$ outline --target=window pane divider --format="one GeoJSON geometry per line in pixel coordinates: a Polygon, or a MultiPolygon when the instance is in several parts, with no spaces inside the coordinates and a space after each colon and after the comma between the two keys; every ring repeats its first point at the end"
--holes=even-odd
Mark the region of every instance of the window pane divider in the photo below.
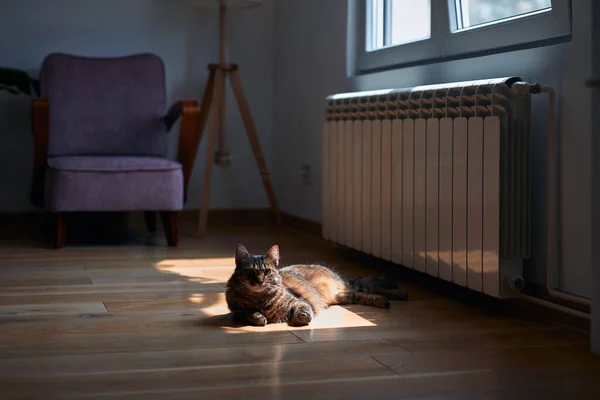
{"type": "Polygon", "coordinates": [[[392,0],[384,0],[384,10],[383,15],[384,13],[383,24],[383,40],[384,46],[389,46],[392,42],[392,28],[393,30],[392,21],[392,0]]]}

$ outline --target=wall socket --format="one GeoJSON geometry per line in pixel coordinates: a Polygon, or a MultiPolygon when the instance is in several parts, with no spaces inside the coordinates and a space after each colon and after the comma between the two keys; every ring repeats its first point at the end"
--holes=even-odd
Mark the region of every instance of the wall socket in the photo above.
{"type": "Polygon", "coordinates": [[[301,174],[303,184],[308,186],[312,185],[313,181],[312,180],[311,165],[308,163],[306,163],[301,166],[302,176],[301,174]]]}

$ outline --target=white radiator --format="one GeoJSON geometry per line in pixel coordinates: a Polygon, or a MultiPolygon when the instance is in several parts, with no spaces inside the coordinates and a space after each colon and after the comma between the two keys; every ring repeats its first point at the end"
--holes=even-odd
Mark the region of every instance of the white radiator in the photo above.
{"type": "Polygon", "coordinates": [[[322,234],[327,240],[495,297],[512,297],[523,285],[522,264],[530,256],[530,208],[531,188],[530,165],[530,133],[531,95],[513,91],[513,85],[530,86],[523,78],[501,78],[412,88],[336,94],[328,97],[323,127],[322,234]]]}

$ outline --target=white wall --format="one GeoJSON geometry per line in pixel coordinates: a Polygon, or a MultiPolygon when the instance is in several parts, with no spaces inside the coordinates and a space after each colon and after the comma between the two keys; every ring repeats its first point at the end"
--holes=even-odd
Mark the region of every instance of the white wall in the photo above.
{"type": "MultiPolygon", "coordinates": [[[[168,103],[180,99],[201,100],[207,75],[207,63],[218,61],[218,11],[194,8],[185,0],[0,0],[0,66],[24,69],[37,76],[40,64],[46,54],[57,51],[92,56],[115,56],[141,52],[154,52],[164,59],[167,76],[168,103]]],[[[240,74],[253,114],[268,164],[272,166],[273,48],[273,2],[267,1],[261,8],[232,11],[229,15],[228,32],[230,60],[240,64],[240,74]]],[[[28,201],[33,147],[30,124],[30,99],[23,95],[16,97],[0,91],[0,212],[20,212],[34,209],[28,201]]],[[[229,144],[232,155],[237,157],[227,169],[214,168],[211,208],[252,208],[268,207],[268,202],[230,87],[227,94],[229,144]]],[[[206,140],[203,140],[193,173],[189,200],[185,208],[199,209],[206,140]]],[[[170,157],[175,157],[179,128],[178,123],[171,132],[170,157]]]]}
{"type": "MultiPolygon", "coordinates": [[[[561,289],[580,295],[590,296],[592,291],[591,276],[590,216],[591,212],[591,96],[583,83],[591,74],[591,19],[589,11],[592,0],[579,0],[573,3],[573,42],[539,48],[389,71],[346,79],[346,62],[347,0],[327,0],[327,6],[320,0],[287,0],[276,5],[276,35],[275,130],[277,138],[275,152],[277,188],[283,210],[311,220],[321,221],[320,201],[321,133],[324,99],[327,94],[349,90],[366,90],[429,84],[504,76],[529,76],[535,80],[555,87],[559,94],[559,113],[561,141],[561,199],[562,209],[561,230],[563,238],[561,280],[561,289]],[[316,181],[313,187],[304,187],[300,178],[293,174],[304,160],[312,160],[316,181]]],[[[539,96],[534,101],[534,113],[541,123],[533,131],[533,203],[534,245],[533,256],[525,277],[543,284],[545,277],[545,190],[544,179],[545,157],[545,97],[539,96]]]]}
{"type": "Polygon", "coordinates": [[[275,76],[274,161],[277,167],[274,172],[277,195],[284,211],[313,220],[319,221],[321,217],[321,143],[322,113],[325,106],[325,97],[331,93],[349,90],[349,83],[346,77],[346,6],[344,0],[327,0],[327,7],[321,0],[285,0],[276,3],[275,27],[275,76]],[[313,186],[303,185],[299,170],[304,162],[310,162],[312,166],[313,186]]]}

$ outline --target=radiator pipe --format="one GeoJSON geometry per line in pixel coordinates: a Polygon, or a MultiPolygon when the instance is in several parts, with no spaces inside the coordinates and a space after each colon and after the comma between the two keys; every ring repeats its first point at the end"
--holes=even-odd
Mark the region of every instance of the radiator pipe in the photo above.
{"type": "Polygon", "coordinates": [[[559,304],[541,299],[530,295],[520,294],[520,298],[523,300],[553,309],[564,313],[570,315],[587,320],[591,320],[591,315],[588,313],[582,312],[569,307],[566,307],[559,304]]]}
{"type": "Polygon", "coordinates": [[[547,151],[548,157],[547,163],[548,167],[548,198],[547,257],[547,271],[546,288],[551,296],[572,302],[589,306],[591,303],[590,299],[562,292],[557,289],[557,278],[559,267],[559,258],[558,249],[561,244],[558,222],[560,211],[557,200],[559,195],[558,186],[558,166],[557,145],[558,139],[556,123],[556,93],[553,88],[546,86],[541,86],[541,92],[548,95],[549,108],[548,113],[548,147],[547,151]]]}
{"type": "Polygon", "coordinates": [[[557,278],[559,266],[559,260],[558,249],[561,244],[560,233],[557,227],[560,211],[557,200],[559,195],[558,188],[558,167],[557,144],[558,140],[556,124],[556,93],[554,89],[550,87],[526,82],[516,82],[511,86],[516,93],[521,94],[533,94],[546,93],[548,98],[547,143],[548,141],[547,156],[548,179],[547,184],[548,199],[547,216],[547,261],[546,288],[550,296],[574,303],[590,306],[591,300],[583,297],[570,294],[557,290],[557,278]]]}

